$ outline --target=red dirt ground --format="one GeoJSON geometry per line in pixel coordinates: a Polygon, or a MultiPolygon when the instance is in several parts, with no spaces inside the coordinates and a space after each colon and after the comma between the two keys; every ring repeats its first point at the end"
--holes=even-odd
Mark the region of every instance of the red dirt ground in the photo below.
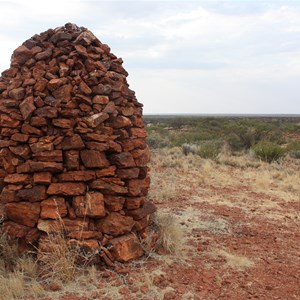
{"type": "MultiPolygon", "coordinates": [[[[237,300],[250,299],[271,300],[275,299],[290,300],[300,299],[300,201],[293,198],[288,199],[259,191],[242,181],[233,186],[212,183],[203,185],[197,193],[191,189],[183,190],[178,186],[176,196],[160,202],[156,201],[159,211],[171,213],[178,221],[178,226],[184,230],[187,252],[183,258],[165,254],[153,255],[131,263],[117,266],[115,270],[101,267],[97,275],[96,289],[87,296],[79,296],[86,286],[79,286],[76,292],[63,290],[59,292],[54,292],[44,299],[76,300],[101,299],[194,299],[201,300],[220,299],[237,300]],[[209,201],[209,195],[217,195],[221,200],[226,197],[228,204],[219,204],[209,201]],[[271,201],[276,205],[272,206],[261,205],[265,200],[271,201]],[[194,195],[198,196],[200,201],[190,201],[194,195]],[[235,202],[237,195],[242,193],[239,203],[235,202]],[[272,214],[280,214],[280,218],[268,217],[272,214]],[[244,259],[252,264],[246,266],[244,259]],[[151,281],[147,280],[147,274],[151,277],[151,281]],[[112,290],[106,290],[110,285],[112,290]]],[[[230,175],[240,177],[241,170],[231,169],[230,175]]]]}

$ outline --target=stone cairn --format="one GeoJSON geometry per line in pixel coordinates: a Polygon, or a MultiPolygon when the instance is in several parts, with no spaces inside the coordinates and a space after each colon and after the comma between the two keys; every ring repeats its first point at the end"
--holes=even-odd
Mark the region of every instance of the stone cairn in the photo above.
{"type": "Polygon", "coordinates": [[[146,134],[142,118],[142,105],[137,100],[133,91],[129,89],[126,79],[128,74],[122,66],[122,59],[115,56],[107,45],[103,44],[87,29],[69,23],[62,27],[48,30],[27,40],[13,52],[10,68],[2,73],[0,80],[0,176],[1,195],[0,202],[4,209],[4,221],[2,226],[9,236],[18,239],[20,246],[37,245],[40,249],[46,247],[47,234],[63,231],[68,241],[86,249],[98,252],[104,261],[109,265],[114,260],[123,262],[140,257],[144,253],[138,239],[146,235],[150,216],[155,210],[155,205],[145,200],[150,184],[147,165],[150,157],[150,152],[145,140],[146,134]]]}

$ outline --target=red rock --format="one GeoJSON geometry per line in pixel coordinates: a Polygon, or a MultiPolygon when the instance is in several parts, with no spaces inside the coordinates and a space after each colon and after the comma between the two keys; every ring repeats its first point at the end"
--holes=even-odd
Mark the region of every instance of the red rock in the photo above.
{"type": "Polygon", "coordinates": [[[27,244],[31,244],[31,245],[35,242],[39,240],[40,234],[39,230],[36,228],[30,228],[30,229],[26,236],[25,237],[25,241],[27,244]]]}
{"type": "Polygon", "coordinates": [[[136,231],[140,231],[148,227],[149,221],[149,217],[147,216],[143,218],[138,220],[135,220],[134,228],[136,231]]]}
{"type": "Polygon", "coordinates": [[[104,200],[106,206],[111,212],[114,211],[118,211],[122,210],[125,200],[125,198],[124,197],[108,195],[105,195],[104,200]]]}
{"type": "Polygon", "coordinates": [[[132,209],[137,209],[141,207],[144,203],[145,202],[145,198],[141,197],[126,197],[125,206],[126,208],[131,210],[132,209]]]}
{"type": "Polygon", "coordinates": [[[60,172],[63,170],[63,166],[61,163],[51,162],[40,162],[32,161],[28,161],[25,163],[17,167],[17,172],[20,173],[24,173],[43,172],[54,172],[52,173],[60,172]]]}
{"type": "Polygon", "coordinates": [[[109,115],[107,113],[103,113],[101,112],[90,116],[83,119],[83,123],[84,121],[89,127],[94,128],[98,126],[98,125],[102,123],[109,118],[109,115]]]}
{"type": "Polygon", "coordinates": [[[23,124],[21,129],[22,133],[27,134],[31,134],[39,136],[42,136],[43,135],[42,131],[34,127],[27,124],[23,124]]]}
{"type": "Polygon", "coordinates": [[[130,210],[126,210],[126,214],[133,217],[134,220],[139,220],[155,212],[156,211],[156,207],[152,202],[146,201],[145,200],[143,207],[142,207],[138,209],[130,210]]]}
{"type": "Polygon", "coordinates": [[[131,128],[130,133],[131,131],[131,137],[136,138],[145,138],[147,137],[147,133],[145,129],[141,128],[131,128]]]}
{"type": "Polygon", "coordinates": [[[121,113],[125,116],[129,117],[133,115],[135,111],[135,108],[133,107],[124,107],[121,109],[121,113]]]}
{"type": "Polygon", "coordinates": [[[20,100],[24,99],[26,92],[25,94],[25,89],[21,87],[13,89],[9,92],[9,97],[10,97],[15,100],[20,100]]]}
{"type": "Polygon", "coordinates": [[[80,217],[86,217],[86,216],[90,217],[97,218],[105,216],[104,202],[104,198],[102,193],[96,192],[92,193],[88,193],[84,196],[78,196],[73,198],[72,205],[74,209],[77,216],[80,217]]]}
{"type": "Polygon", "coordinates": [[[56,108],[54,107],[44,106],[46,107],[42,107],[35,110],[35,115],[40,116],[38,117],[51,118],[57,118],[58,114],[58,112],[56,108]]]}
{"type": "Polygon", "coordinates": [[[121,153],[122,151],[122,147],[116,142],[112,141],[108,141],[109,148],[109,152],[110,152],[114,153],[112,152],[121,153]]]}
{"type": "Polygon", "coordinates": [[[103,110],[103,112],[105,112],[111,114],[115,112],[116,110],[116,108],[114,102],[110,101],[105,107],[103,110]]]}
{"type": "Polygon", "coordinates": [[[103,179],[103,181],[111,184],[115,184],[120,186],[124,186],[125,184],[126,183],[119,178],[114,178],[108,177],[110,178],[103,178],[105,177],[101,178],[102,181],[103,179]]]}
{"type": "Polygon", "coordinates": [[[42,92],[46,89],[48,82],[49,81],[44,78],[40,78],[38,79],[37,79],[35,84],[34,87],[35,92],[42,92]]]}
{"type": "Polygon", "coordinates": [[[25,174],[9,174],[4,178],[4,182],[6,183],[13,184],[22,184],[27,185],[25,184],[30,184],[32,179],[31,175],[25,174]]]}
{"type": "Polygon", "coordinates": [[[122,149],[124,152],[128,152],[136,148],[134,144],[134,143],[133,139],[129,138],[125,139],[123,139],[120,141],[121,147],[122,145],[122,149]]]}
{"type": "Polygon", "coordinates": [[[53,49],[49,48],[44,51],[40,52],[35,56],[36,60],[44,60],[49,58],[49,56],[50,58],[52,54],[52,50],[53,49]]]}
{"type": "Polygon", "coordinates": [[[83,253],[93,253],[93,254],[97,253],[97,252],[100,247],[100,246],[97,240],[84,240],[80,241],[75,239],[72,239],[68,241],[69,246],[71,247],[78,248],[79,246],[80,251],[83,251],[83,253]]]}
{"type": "Polygon", "coordinates": [[[74,150],[70,150],[72,151],[64,151],[65,163],[67,169],[70,170],[78,170],[79,168],[79,152],[74,150]]]}
{"type": "Polygon", "coordinates": [[[136,149],[132,151],[131,152],[132,155],[136,164],[136,166],[141,167],[145,166],[149,163],[150,159],[150,150],[148,146],[146,145],[147,146],[143,149],[136,149]]]}
{"type": "Polygon", "coordinates": [[[110,156],[110,161],[118,166],[126,168],[133,167],[135,167],[135,163],[133,158],[131,154],[128,152],[124,152],[119,154],[114,154],[110,156]]]}
{"type": "Polygon", "coordinates": [[[121,128],[130,127],[132,124],[131,120],[129,118],[122,116],[118,116],[113,120],[112,124],[113,128],[121,128]]]}
{"type": "Polygon", "coordinates": [[[115,176],[116,170],[116,166],[109,166],[109,167],[102,169],[96,170],[96,177],[99,178],[113,176],[115,176]]]}
{"type": "Polygon", "coordinates": [[[132,179],[128,181],[128,186],[129,196],[142,196],[146,195],[150,186],[150,177],[147,177],[143,179],[132,179]]]}
{"type": "Polygon", "coordinates": [[[89,141],[106,142],[109,140],[113,139],[114,137],[115,136],[110,136],[110,137],[106,135],[102,134],[92,133],[88,133],[84,135],[84,139],[88,140],[89,141]]]}
{"type": "Polygon", "coordinates": [[[9,147],[9,149],[12,153],[21,157],[25,159],[29,159],[31,155],[31,153],[30,149],[27,145],[23,144],[15,147],[9,147]]]}
{"type": "Polygon", "coordinates": [[[39,161],[52,162],[61,162],[63,161],[62,150],[55,150],[51,151],[46,151],[34,153],[32,156],[34,156],[32,157],[39,161]]]}
{"type": "Polygon", "coordinates": [[[6,148],[10,146],[16,145],[16,143],[12,141],[2,140],[0,140],[0,148],[6,148]]]}
{"type": "Polygon", "coordinates": [[[5,221],[2,228],[4,232],[5,232],[9,235],[8,236],[15,238],[22,238],[26,236],[31,228],[31,227],[26,226],[10,221],[5,221]]]}
{"type": "Polygon", "coordinates": [[[2,189],[0,199],[0,204],[2,203],[6,203],[15,202],[20,200],[16,195],[16,191],[20,190],[24,186],[20,185],[7,185],[2,189]]]}
{"type": "Polygon", "coordinates": [[[94,168],[99,167],[97,168],[105,167],[109,166],[109,162],[106,158],[105,154],[102,152],[101,152],[94,150],[84,150],[80,151],[80,156],[83,163],[86,168],[94,168]]]}
{"type": "Polygon", "coordinates": [[[95,104],[107,104],[109,102],[109,98],[110,97],[106,96],[97,95],[93,97],[92,102],[95,104]]]}
{"type": "Polygon", "coordinates": [[[57,219],[63,217],[64,217],[68,214],[67,207],[65,201],[65,199],[61,197],[51,197],[41,202],[41,210],[40,217],[43,219],[57,219]]]}
{"type": "Polygon", "coordinates": [[[77,52],[81,55],[85,57],[88,57],[87,51],[85,47],[81,45],[76,45],[74,46],[77,52]]]}
{"type": "Polygon", "coordinates": [[[110,240],[108,246],[111,253],[116,260],[120,262],[128,262],[128,261],[136,259],[144,255],[144,251],[137,237],[133,234],[127,234],[127,235],[115,238],[110,240]]]}
{"type": "Polygon", "coordinates": [[[111,235],[116,236],[120,235],[125,234],[131,231],[131,230],[134,225],[134,221],[132,217],[128,216],[124,216],[117,212],[111,212],[109,215],[104,218],[97,221],[96,227],[102,232],[111,235]]]}
{"type": "Polygon", "coordinates": [[[58,99],[61,99],[61,101],[66,103],[66,102],[70,101],[72,97],[71,93],[73,89],[72,85],[71,84],[67,84],[65,85],[64,85],[52,92],[53,96],[58,99]]]}
{"type": "Polygon", "coordinates": [[[17,223],[20,224],[30,227],[34,227],[37,222],[39,218],[40,212],[40,204],[38,203],[20,202],[16,202],[18,203],[9,203],[5,204],[5,209],[6,215],[8,219],[17,223]]]}
{"type": "MultiPolygon", "coordinates": [[[[18,129],[8,128],[3,128],[2,127],[1,132],[2,137],[9,137],[15,133],[19,132],[18,131],[18,129]]],[[[0,118],[1,120],[1,115],[0,118]]]]}
{"type": "Polygon", "coordinates": [[[12,60],[13,62],[21,65],[25,63],[30,57],[31,59],[32,53],[28,48],[23,45],[19,47],[13,52],[12,60]]]}
{"type": "Polygon", "coordinates": [[[43,200],[47,198],[46,191],[46,187],[42,185],[37,185],[33,187],[26,189],[22,189],[17,192],[16,196],[24,200],[26,200],[30,202],[34,202],[43,200]]]}
{"type": "Polygon", "coordinates": [[[91,182],[89,185],[91,188],[111,192],[118,194],[126,194],[128,191],[127,187],[124,187],[113,183],[109,183],[102,180],[102,179],[98,179],[96,180],[91,182]]]}
{"type": "Polygon", "coordinates": [[[26,134],[16,133],[11,136],[11,140],[18,142],[24,143],[28,141],[29,135],[26,134]]]}
{"type": "Polygon", "coordinates": [[[53,35],[52,36],[49,41],[55,44],[59,42],[60,41],[64,40],[68,40],[68,41],[72,39],[73,38],[72,34],[65,32],[58,32],[53,35]]]}
{"type": "Polygon", "coordinates": [[[39,108],[43,107],[45,103],[44,103],[43,99],[39,96],[35,98],[34,99],[34,103],[37,108],[39,108]]]}
{"type": "Polygon", "coordinates": [[[86,191],[86,185],[83,183],[76,183],[70,182],[66,182],[64,183],[51,183],[47,190],[47,194],[52,195],[58,195],[71,196],[84,195],[86,191]]]}
{"type": "Polygon", "coordinates": [[[78,240],[82,240],[95,239],[100,240],[102,237],[102,233],[97,231],[82,231],[78,232],[70,232],[68,235],[69,238],[77,239],[78,240]]]}
{"type": "Polygon", "coordinates": [[[89,95],[93,92],[92,91],[89,87],[85,82],[81,81],[79,85],[79,88],[81,92],[87,95],[89,95]]]}
{"type": "Polygon", "coordinates": [[[75,98],[74,99],[79,103],[81,104],[79,106],[82,111],[86,111],[89,112],[91,111],[91,107],[90,106],[92,102],[90,97],[80,94],[76,94],[75,98]]]}
{"type": "Polygon", "coordinates": [[[109,145],[106,143],[91,142],[87,142],[85,143],[87,148],[91,150],[95,150],[100,151],[100,152],[105,151],[109,149],[109,145]]]}
{"type": "Polygon", "coordinates": [[[41,141],[39,142],[30,144],[31,151],[34,153],[36,153],[44,151],[51,151],[55,148],[54,147],[53,143],[48,143],[41,141]]]}
{"type": "Polygon", "coordinates": [[[72,121],[68,119],[53,119],[52,122],[53,125],[57,127],[68,129],[68,128],[72,128],[73,126],[72,121]]]}
{"type": "Polygon", "coordinates": [[[51,96],[47,96],[44,100],[44,104],[54,107],[56,107],[56,108],[60,106],[61,102],[61,100],[59,99],[57,99],[51,96]]]}
{"type": "Polygon", "coordinates": [[[70,181],[88,181],[96,179],[96,176],[95,171],[91,170],[84,170],[82,171],[73,171],[65,172],[61,174],[58,175],[58,178],[60,182],[70,181]]]}
{"type": "Polygon", "coordinates": [[[25,79],[22,85],[22,87],[33,86],[36,82],[37,81],[33,78],[28,78],[30,79],[25,79]]]}
{"type": "Polygon", "coordinates": [[[0,117],[0,126],[3,127],[15,128],[19,126],[20,125],[20,121],[12,118],[7,115],[3,114],[1,114],[0,117]]]}
{"type": "Polygon", "coordinates": [[[45,184],[47,185],[51,183],[52,179],[52,174],[49,172],[41,172],[39,173],[34,173],[33,178],[33,183],[38,184],[45,184]]]}
{"type": "Polygon", "coordinates": [[[30,121],[31,126],[36,127],[42,127],[47,125],[47,120],[45,118],[39,117],[32,117],[30,121]]]}
{"type": "Polygon", "coordinates": [[[34,104],[34,100],[33,97],[28,97],[23,101],[22,102],[19,107],[24,120],[27,120],[32,114],[35,110],[36,108],[34,104]]]}
{"type": "Polygon", "coordinates": [[[61,231],[63,230],[67,232],[79,232],[88,230],[88,224],[89,224],[88,220],[79,219],[73,220],[67,218],[63,218],[59,220],[49,220],[39,219],[37,226],[38,229],[44,232],[49,233],[61,231]]]}
{"type": "Polygon", "coordinates": [[[47,86],[48,90],[50,90],[52,92],[57,89],[61,86],[65,84],[67,81],[67,79],[65,78],[54,78],[56,79],[52,79],[48,82],[47,86]]]}
{"type": "Polygon", "coordinates": [[[118,169],[117,172],[117,176],[121,179],[131,179],[138,178],[139,176],[140,169],[138,168],[127,168],[123,169],[118,169]]]}
{"type": "Polygon", "coordinates": [[[61,144],[62,149],[64,150],[79,149],[83,149],[85,146],[81,138],[78,134],[74,134],[74,135],[69,137],[65,137],[61,144]]]}

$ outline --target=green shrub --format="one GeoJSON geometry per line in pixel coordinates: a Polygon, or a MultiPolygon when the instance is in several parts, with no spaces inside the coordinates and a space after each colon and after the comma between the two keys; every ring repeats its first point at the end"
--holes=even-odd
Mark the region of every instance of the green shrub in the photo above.
{"type": "Polygon", "coordinates": [[[222,143],[219,141],[215,141],[202,141],[198,147],[197,154],[198,155],[203,158],[210,159],[216,159],[219,154],[220,154],[222,146],[222,143]]]}
{"type": "Polygon", "coordinates": [[[300,159],[300,141],[294,141],[292,142],[288,145],[287,150],[291,157],[298,159],[300,159]]]}
{"type": "Polygon", "coordinates": [[[148,133],[147,142],[150,148],[154,149],[167,147],[170,146],[170,143],[167,136],[163,137],[159,132],[150,131],[152,132],[148,133]]]}
{"type": "Polygon", "coordinates": [[[248,128],[244,126],[239,125],[237,126],[232,127],[232,130],[226,139],[231,149],[235,151],[245,149],[249,149],[254,145],[260,141],[262,139],[263,133],[262,131],[256,128],[252,127],[248,128]]]}
{"type": "Polygon", "coordinates": [[[252,147],[252,149],[257,157],[266,162],[270,163],[274,161],[278,161],[285,155],[285,151],[277,144],[267,141],[261,141],[252,147]]]}

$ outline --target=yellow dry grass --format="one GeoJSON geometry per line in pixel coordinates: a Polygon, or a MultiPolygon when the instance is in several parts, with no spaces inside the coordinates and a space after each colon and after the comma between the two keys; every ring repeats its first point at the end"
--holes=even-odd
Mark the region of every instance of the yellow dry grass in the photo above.
{"type": "Polygon", "coordinates": [[[216,249],[210,253],[213,256],[220,256],[224,258],[226,262],[226,266],[229,267],[233,268],[237,270],[243,270],[246,268],[252,267],[254,264],[255,263],[248,258],[242,255],[234,254],[235,253],[230,253],[223,249],[216,249]]]}

